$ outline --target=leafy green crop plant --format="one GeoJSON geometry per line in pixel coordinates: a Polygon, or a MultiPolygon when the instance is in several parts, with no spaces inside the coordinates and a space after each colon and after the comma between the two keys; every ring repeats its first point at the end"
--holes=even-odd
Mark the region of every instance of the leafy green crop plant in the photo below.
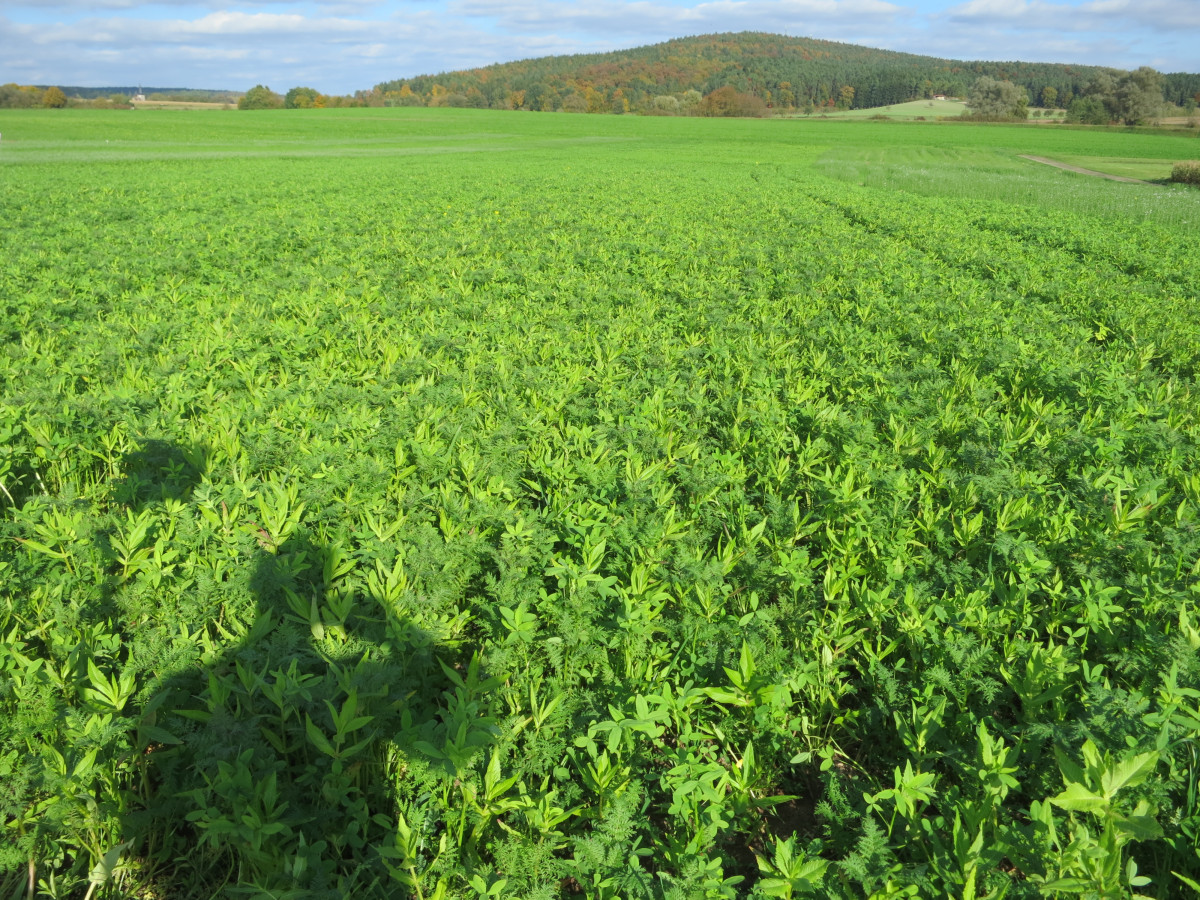
{"type": "Polygon", "coordinates": [[[1076,155],[1175,154],[1177,137],[1041,129],[896,127],[892,124],[507,115],[483,110],[329,110],[253,125],[179,113],[170,124],[97,112],[65,118],[13,111],[2,177],[0,423],[0,897],[95,897],[739,898],[770,897],[1186,897],[1199,882],[1200,516],[1200,290],[1186,203],[1142,215],[1133,194],[1054,193],[1054,172],[1021,194],[1003,147],[1076,155]],[[850,182],[819,161],[832,145],[884,161],[850,182]],[[946,179],[897,171],[892,155],[938,159],[946,179]]]}

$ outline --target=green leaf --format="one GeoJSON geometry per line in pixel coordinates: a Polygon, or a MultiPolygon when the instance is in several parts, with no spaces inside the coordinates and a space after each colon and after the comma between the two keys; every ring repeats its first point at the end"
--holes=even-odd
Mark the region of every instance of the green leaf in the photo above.
{"type": "Polygon", "coordinates": [[[1152,816],[1142,815],[1135,815],[1128,817],[1120,817],[1116,819],[1115,823],[1118,828],[1134,840],[1139,841],[1153,840],[1164,836],[1163,830],[1152,816]]]}
{"type": "Polygon", "coordinates": [[[719,703],[738,706],[752,706],[753,702],[743,696],[723,688],[705,688],[704,693],[712,699],[719,703]]]}
{"type": "Polygon", "coordinates": [[[431,758],[441,760],[447,758],[445,754],[429,742],[424,740],[414,742],[413,747],[431,758]]]}
{"type": "Polygon", "coordinates": [[[1170,873],[1186,885],[1198,893],[1200,893],[1200,883],[1177,872],[1173,871],[1170,873]]]}
{"type": "Polygon", "coordinates": [[[775,878],[769,878],[758,881],[757,888],[764,894],[771,897],[775,897],[786,898],[791,897],[793,890],[791,882],[783,879],[775,878]]]}
{"type": "Polygon", "coordinates": [[[1043,894],[1059,892],[1082,894],[1091,891],[1093,887],[1091,883],[1082,879],[1066,877],[1043,883],[1040,887],[1043,894]]]}
{"type": "Polygon", "coordinates": [[[334,758],[338,758],[340,754],[334,748],[329,740],[312,720],[310,716],[305,714],[306,726],[306,732],[311,742],[323,753],[334,758]]]}
{"type": "Polygon", "coordinates": [[[1056,745],[1054,752],[1058,765],[1067,783],[1075,782],[1080,783],[1086,782],[1087,778],[1083,768],[1076,763],[1059,748],[1056,745]]]}
{"type": "Polygon", "coordinates": [[[1122,788],[1139,786],[1155,769],[1159,760],[1158,752],[1151,751],[1120,761],[1112,768],[1102,774],[1102,787],[1107,797],[1113,798],[1122,788]]]}
{"type": "Polygon", "coordinates": [[[1090,791],[1081,784],[1074,783],[1069,785],[1062,793],[1050,799],[1051,803],[1065,810],[1080,812],[1101,812],[1108,808],[1108,800],[1104,797],[1090,791]]]}
{"type": "Polygon", "coordinates": [[[64,552],[56,551],[45,545],[31,539],[17,538],[18,541],[27,547],[35,551],[53,558],[64,560],[68,558],[68,554],[64,552]]]}
{"type": "Polygon", "coordinates": [[[138,729],[139,733],[147,740],[163,744],[179,744],[183,741],[173,734],[158,726],[142,724],[138,729]]]}
{"type": "Polygon", "coordinates": [[[89,875],[89,882],[94,885],[103,885],[110,879],[124,849],[129,846],[131,842],[124,842],[108,850],[100,860],[92,868],[89,875]]]}

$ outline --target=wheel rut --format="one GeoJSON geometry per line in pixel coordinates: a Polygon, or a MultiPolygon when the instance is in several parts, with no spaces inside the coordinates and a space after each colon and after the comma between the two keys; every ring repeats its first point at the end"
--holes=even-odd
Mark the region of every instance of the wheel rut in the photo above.
{"type": "Polygon", "coordinates": [[[1149,182],[1127,177],[1108,174],[1039,156],[1027,155],[1020,155],[1020,158],[1077,173],[1124,183],[1151,184],[1149,182]]]}

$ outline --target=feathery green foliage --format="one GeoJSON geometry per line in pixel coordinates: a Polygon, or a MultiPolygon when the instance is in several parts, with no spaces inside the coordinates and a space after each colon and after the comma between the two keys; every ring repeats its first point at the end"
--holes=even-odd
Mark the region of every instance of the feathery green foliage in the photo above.
{"type": "MultiPolygon", "coordinates": [[[[1016,130],[478,114],[405,109],[257,118],[173,114],[168,134],[151,117],[33,112],[5,126],[0,437],[0,895],[34,896],[791,897],[1184,896],[1200,878],[1200,403],[1200,314],[1192,228],[991,199],[947,198],[834,181],[812,166],[834,139],[998,143],[1016,130]]],[[[1078,134],[1079,152],[1109,152],[1123,136],[1078,134]]]]}

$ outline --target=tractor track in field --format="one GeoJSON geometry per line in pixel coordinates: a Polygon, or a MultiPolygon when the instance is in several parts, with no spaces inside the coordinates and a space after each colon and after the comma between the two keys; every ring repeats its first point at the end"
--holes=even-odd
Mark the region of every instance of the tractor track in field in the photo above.
{"type": "Polygon", "coordinates": [[[1121,176],[1113,175],[1081,167],[1044,157],[1029,155],[1020,155],[1021,158],[1042,164],[1077,173],[1124,183],[1147,184],[1151,183],[1142,180],[1121,176]]]}

